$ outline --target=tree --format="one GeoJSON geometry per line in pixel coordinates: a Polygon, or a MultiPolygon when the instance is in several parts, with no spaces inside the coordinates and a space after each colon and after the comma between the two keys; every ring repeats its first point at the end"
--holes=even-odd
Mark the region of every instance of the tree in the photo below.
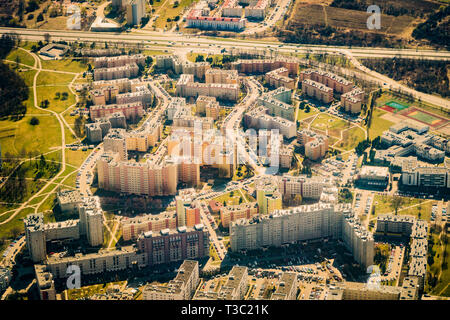
{"type": "Polygon", "coordinates": [[[37,17],[36,21],[39,22],[43,21],[44,19],[44,17],[42,13],[40,13],[37,17]]]}
{"type": "Polygon", "coordinates": [[[403,198],[399,196],[394,196],[392,199],[390,206],[392,207],[395,212],[395,215],[397,215],[398,211],[398,209],[402,206],[403,202],[403,198]]]}
{"type": "Polygon", "coordinates": [[[33,117],[31,118],[29,123],[34,126],[39,124],[39,119],[37,117],[33,117]]]}
{"type": "Polygon", "coordinates": [[[204,62],[205,60],[204,61],[204,56],[200,54],[196,56],[195,61],[196,62],[204,62]]]}

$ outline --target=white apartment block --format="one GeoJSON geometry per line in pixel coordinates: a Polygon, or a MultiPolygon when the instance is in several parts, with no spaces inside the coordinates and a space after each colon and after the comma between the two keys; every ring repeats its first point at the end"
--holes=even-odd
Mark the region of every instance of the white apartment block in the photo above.
{"type": "Polygon", "coordinates": [[[133,64],[129,64],[122,66],[118,67],[106,68],[98,68],[94,69],[94,81],[103,80],[111,80],[125,78],[133,78],[138,76],[139,72],[139,66],[135,63],[131,63],[133,64]]]}
{"type": "Polygon", "coordinates": [[[201,10],[196,9],[192,9],[189,13],[186,19],[187,23],[187,27],[203,29],[211,30],[232,31],[240,31],[245,29],[246,24],[247,20],[244,18],[213,17],[211,16],[203,16],[201,10]]]}
{"type": "Polygon", "coordinates": [[[111,57],[103,57],[95,58],[94,61],[94,67],[97,68],[109,68],[125,66],[126,65],[135,63],[142,66],[145,64],[145,59],[147,58],[143,55],[141,54],[138,54],[134,55],[123,55],[111,57]]]}
{"type": "Polygon", "coordinates": [[[346,204],[340,204],[334,205],[327,203],[316,203],[318,204],[302,206],[285,210],[276,210],[269,216],[259,216],[250,220],[242,219],[232,223],[230,229],[230,236],[231,248],[233,251],[258,249],[264,246],[280,246],[287,243],[292,243],[300,241],[328,238],[342,239],[347,247],[352,253],[355,260],[362,265],[366,267],[373,264],[374,244],[372,234],[363,229],[355,217],[350,205],[346,204]]]}

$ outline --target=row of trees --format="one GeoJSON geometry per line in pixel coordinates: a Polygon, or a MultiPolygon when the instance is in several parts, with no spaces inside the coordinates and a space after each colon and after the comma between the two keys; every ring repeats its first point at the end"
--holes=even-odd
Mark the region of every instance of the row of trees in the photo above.
{"type": "Polygon", "coordinates": [[[397,81],[406,81],[406,85],[420,91],[431,94],[436,93],[444,97],[450,97],[449,80],[447,74],[448,62],[444,61],[397,58],[383,58],[381,59],[366,59],[362,61],[364,65],[397,81]]]}
{"type": "MultiPolygon", "coordinates": [[[[20,118],[24,116],[27,109],[23,102],[29,98],[29,90],[23,79],[6,64],[0,61],[0,117],[8,116],[12,116],[16,118],[20,118]]],[[[20,39],[17,35],[11,34],[4,34],[0,39],[0,59],[5,59],[6,57],[13,48],[19,45],[20,39]]]]}
{"type": "Polygon", "coordinates": [[[449,24],[448,17],[450,14],[450,6],[447,5],[440,8],[440,10],[430,15],[426,21],[418,25],[414,30],[412,34],[414,38],[419,39],[427,39],[432,43],[437,45],[444,46],[448,49],[450,48],[449,33],[449,24]]]}

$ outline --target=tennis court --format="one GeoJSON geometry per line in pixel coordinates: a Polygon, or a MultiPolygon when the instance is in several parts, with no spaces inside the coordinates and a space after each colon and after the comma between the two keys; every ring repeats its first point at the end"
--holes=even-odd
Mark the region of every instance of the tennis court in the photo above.
{"type": "Polygon", "coordinates": [[[414,107],[411,108],[402,113],[402,115],[434,127],[438,127],[443,125],[447,123],[448,119],[442,118],[434,114],[420,110],[414,107]]]}

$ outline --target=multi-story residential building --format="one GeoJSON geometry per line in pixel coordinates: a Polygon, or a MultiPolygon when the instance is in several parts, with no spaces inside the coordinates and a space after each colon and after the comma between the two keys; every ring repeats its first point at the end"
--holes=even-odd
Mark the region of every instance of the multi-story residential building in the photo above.
{"type": "Polygon", "coordinates": [[[82,202],[82,198],[80,193],[79,190],[73,190],[68,189],[64,190],[59,190],[57,193],[57,200],[59,205],[62,212],[68,212],[77,210],[79,204],[82,202]]]}
{"type": "MultiPolygon", "coordinates": [[[[137,102],[133,102],[122,104],[100,105],[95,105],[90,107],[90,118],[94,121],[99,118],[104,118],[114,114],[114,113],[121,112],[127,119],[131,119],[134,121],[138,118],[142,117],[144,113],[144,107],[143,102],[139,101],[137,102]]],[[[143,95],[142,93],[138,95],[143,95]]]]}
{"type": "Polygon", "coordinates": [[[205,73],[205,82],[208,83],[214,83],[235,84],[239,84],[239,78],[237,70],[215,69],[208,69],[205,73]]]}
{"type": "Polygon", "coordinates": [[[135,88],[134,88],[132,92],[124,93],[117,94],[116,98],[116,102],[118,105],[134,103],[141,102],[144,107],[148,107],[151,104],[152,100],[152,94],[148,87],[144,86],[140,86],[135,88]]]}
{"type": "Polygon", "coordinates": [[[89,142],[94,143],[101,142],[106,135],[109,131],[111,127],[111,122],[104,118],[98,118],[94,121],[96,122],[90,123],[85,125],[85,130],[87,138],[89,142]]]}
{"type": "Polygon", "coordinates": [[[288,77],[289,73],[288,69],[284,67],[283,67],[276,69],[265,74],[265,79],[268,84],[275,87],[277,88],[280,87],[285,87],[292,90],[295,89],[295,79],[290,78],[288,77]]]}
{"type": "Polygon", "coordinates": [[[312,160],[317,160],[324,157],[328,149],[328,137],[324,135],[321,135],[311,130],[304,129],[297,132],[297,140],[299,144],[305,148],[305,156],[312,160]]]}
{"type": "Polygon", "coordinates": [[[182,74],[179,79],[176,86],[176,95],[186,97],[197,97],[202,95],[207,96],[211,96],[222,100],[237,101],[239,94],[239,85],[234,83],[206,83],[194,82],[194,75],[190,74],[182,74]]]}
{"type": "Polygon", "coordinates": [[[305,199],[312,199],[319,200],[325,188],[332,186],[329,182],[322,178],[313,177],[309,178],[306,175],[292,176],[285,174],[278,178],[278,189],[281,193],[284,198],[289,198],[298,195],[305,199]]]}
{"type": "Polygon", "coordinates": [[[127,64],[123,66],[118,67],[104,68],[98,68],[94,69],[94,81],[103,80],[111,80],[125,78],[134,78],[138,76],[139,72],[139,66],[135,63],[130,63],[132,64],[127,64]]]}
{"type": "Polygon", "coordinates": [[[224,206],[220,208],[220,217],[221,223],[224,228],[228,228],[231,222],[244,218],[249,219],[258,214],[258,207],[256,202],[251,203],[244,203],[236,205],[230,205],[224,206]]]}
{"type": "Polygon", "coordinates": [[[2,292],[7,289],[12,279],[12,273],[10,268],[8,268],[0,267],[0,292],[2,292]]]}
{"type": "Polygon", "coordinates": [[[220,106],[215,97],[202,96],[198,96],[198,97],[196,101],[196,113],[208,117],[212,118],[213,120],[217,120],[219,116],[220,112],[220,106]]]}
{"type": "Polygon", "coordinates": [[[94,67],[97,68],[108,68],[126,66],[124,65],[135,63],[141,66],[145,65],[145,59],[146,59],[145,55],[140,54],[136,54],[134,55],[123,55],[111,57],[104,56],[104,57],[95,58],[94,61],[94,67]]]}
{"type": "Polygon", "coordinates": [[[264,246],[280,246],[283,244],[315,239],[328,238],[342,239],[346,246],[352,253],[355,260],[362,265],[366,267],[373,264],[374,246],[373,238],[371,234],[362,228],[352,211],[350,205],[344,204],[316,203],[318,204],[297,207],[286,210],[276,210],[272,214],[264,216],[259,216],[250,220],[242,219],[232,223],[230,227],[230,236],[231,250],[236,251],[244,249],[250,250],[260,248],[264,246]]]}
{"type": "Polygon", "coordinates": [[[115,101],[116,97],[119,93],[119,89],[118,87],[113,85],[108,85],[110,86],[105,86],[101,88],[91,90],[89,94],[90,95],[90,99],[94,105],[103,105],[116,102],[115,101]]]}
{"type": "Polygon", "coordinates": [[[189,13],[186,19],[187,27],[211,30],[234,31],[240,31],[244,29],[246,25],[247,20],[244,18],[233,18],[221,17],[203,16],[201,10],[196,9],[192,9],[189,13]]]}
{"type": "Polygon", "coordinates": [[[164,229],[176,229],[177,225],[177,216],[176,212],[172,211],[166,211],[159,214],[148,214],[131,218],[126,218],[121,222],[122,232],[123,241],[136,240],[139,235],[148,231],[158,232],[164,229]]]}
{"type": "Polygon", "coordinates": [[[289,139],[295,136],[297,127],[295,122],[287,120],[278,116],[274,117],[267,114],[268,109],[263,106],[259,106],[251,111],[244,114],[244,121],[247,127],[259,129],[263,129],[272,130],[272,129],[279,130],[279,132],[284,138],[289,139]]]}
{"type": "Polygon", "coordinates": [[[232,68],[237,69],[240,73],[249,74],[264,74],[276,69],[282,68],[283,67],[288,69],[288,74],[295,76],[298,74],[299,64],[297,60],[286,57],[279,56],[278,58],[272,59],[259,60],[257,59],[248,59],[250,60],[241,59],[232,63],[232,68]]]}
{"type": "Polygon", "coordinates": [[[174,73],[179,74],[190,74],[194,75],[198,79],[204,79],[207,70],[211,68],[210,64],[206,62],[193,62],[182,60],[179,56],[175,55],[165,55],[156,57],[156,66],[161,69],[171,69],[174,73]]]}
{"type": "Polygon", "coordinates": [[[399,234],[403,236],[410,237],[413,229],[414,224],[416,223],[416,219],[412,216],[406,215],[399,215],[384,214],[386,215],[381,215],[377,217],[376,233],[386,235],[393,234],[397,235],[399,234]]]}
{"type": "Polygon", "coordinates": [[[119,93],[127,92],[131,91],[131,85],[133,80],[131,80],[127,78],[118,78],[120,79],[108,80],[102,80],[94,81],[92,82],[92,86],[94,90],[99,90],[108,87],[113,86],[111,87],[116,87],[119,89],[119,93]]]}
{"type": "Polygon", "coordinates": [[[200,290],[197,291],[193,299],[194,300],[242,300],[247,292],[248,274],[248,268],[243,266],[233,266],[223,286],[222,285],[218,291],[211,292],[207,292],[200,290]]]}
{"type": "Polygon", "coordinates": [[[331,92],[335,91],[339,93],[347,93],[353,89],[353,84],[349,81],[339,76],[332,73],[317,69],[308,69],[300,72],[299,80],[303,82],[305,80],[311,80],[322,84],[332,89],[331,92]]]}
{"type": "Polygon", "coordinates": [[[290,121],[295,121],[295,107],[291,104],[292,90],[284,87],[280,87],[263,95],[258,99],[258,103],[268,109],[268,112],[271,116],[284,118],[290,121]]]}
{"type": "Polygon", "coordinates": [[[47,268],[54,278],[65,278],[69,276],[67,270],[69,266],[74,265],[80,267],[81,275],[86,275],[101,274],[107,272],[115,272],[128,269],[137,268],[142,268],[147,266],[147,257],[146,253],[138,251],[135,245],[131,246],[123,246],[119,249],[111,250],[101,250],[96,253],[84,254],[77,254],[74,256],[65,256],[62,254],[55,254],[48,258],[46,262],[47,268]]]}
{"type": "Polygon", "coordinates": [[[106,137],[105,135],[104,142],[104,150],[105,152],[109,152],[118,153],[121,160],[128,160],[127,143],[125,135],[126,133],[124,129],[112,129],[112,131],[111,129],[106,137]]]}
{"type": "Polygon", "coordinates": [[[190,259],[197,259],[209,256],[209,235],[202,224],[198,224],[192,228],[188,227],[178,227],[177,230],[164,229],[157,233],[150,231],[140,235],[137,241],[137,246],[141,252],[145,253],[148,259],[148,266],[150,266],[190,259]]]}
{"type": "Polygon", "coordinates": [[[192,202],[195,194],[195,189],[191,188],[187,189],[183,189],[179,190],[178,194],[175,198],[176,209],[177,219],[177,224],[180,228],[182,226],[193,227],[198,224],[200,224],[200,208],[196,207],[192,202]]]}
{"type": "Polygon", "coordinates": [[[199,269],[198,262],[193,260],[185,260],[178,270],[177,276],[166,284],[162,285],[160,284],[156,285],[152,284],[147,285],[143,290],[143,300],[189,300],[192,296],[199,283],[199,269]]]}
{"type": "Polygon", "coordinates": [[[141,23],[142,18],[146,16],[145,1],[146,0],[129,0],[129,1],[126,7],[127,21],[128,25],[140,25],[141,23]]]}
{"type": "Polygon", "coordinates": [[[64,221],[44,224],[44,228],[45,240],[47,241],[70,240],[76,240],[80,238],[80,233],[79,220],[66,220],[64,221]]]}
{"type": "Polygon", "coordinates": [[[298,285],[297,280],[297,273],[291,272],[283,272],[275,290],[271,297],[271,300],[296,300],[297,296],[298,285]]]}
{"type": "Polygon", "coordinates": [[[274,211],[282,208],[282,197],[279,191],[276,179],[271,177],[264,177],[259,179],[255,182],[256,198],[259,210],[259,214],[264,215],[270,214],[274,211]]]}
{"type": "Polygon", "coordinates": [[[36,285],[39,293],[40,300],[56,300],[56,293],[54,281],[53,276],[45,265],[36,264],[34,265],[36,281],[36,285]]]}
{"type": "Polygon", "coordinates": [[[33,262],[40,262],[46,259],[46,246],[45,233],[43,219],[43,213],[37,214],[31,214],[27,216],[24,220],[24,224],[26,240],[28,250],[30,255],[33,262]]]}
{"type": "Polygon", "coordinates": [[[333,100],[333,89],[319,82],[308,79],[304,79],[302,82],[302,92],[307,95],[307,96],[312,97],[322,102],[327,104],[332,102],[333,100]]]}
{"type": "MultiPolygon", "coordinates": [[[[172,121],[175,115],[180,109],[184,109],[186,106],[186,99],[184,98],[179,97],[175,97],[170,100],[169,104],[166,109],[166,113],[167,119],[172,121]]],[[[210,97],[214,99],[216,98],[210,97]]]]}
{"type": "Polygon", "coordinates": [[[364,91],[363,91],[359,88],[354,87],[354,89],[348,92],[341,95],[341,106],[343,106],[345,111],[347,112],[354,113],[360,113],[361,111],[362,104],[364,99],[364,91]]]}

